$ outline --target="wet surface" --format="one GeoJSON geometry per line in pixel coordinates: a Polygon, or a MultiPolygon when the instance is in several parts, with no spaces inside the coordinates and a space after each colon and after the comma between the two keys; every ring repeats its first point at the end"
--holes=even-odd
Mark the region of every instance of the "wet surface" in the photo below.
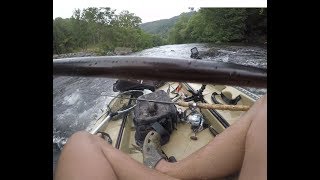
{"type": "Polygon", "coordinates": [[[178,58],[168,58],[137,56],[101,56],[103,57],[61,59],[54,62],[53,67],[54,75],[64,76],[62,75],[94,77],[110,77],[126,79],[136,79],[170,81],[195,82],[213,84],[220,84],[238,86],[261,87],[266,87],[267,81],[267,73],[265,69],[233,63],[234,62],[221,62],[208,59],[196,60],[189,58],[184,59],[178,58]],[[186,76],[186,72],[191,75],[186,76]]]}
{"type": "MultiPolygon", "coordinates": [[[[112,86],[116,79],[104,78],[65,77],[61,76],[59,77],[53,77],[53,165],[55,170],[55,165],[60,153],[63,144],[74,132],[84,130],[100,116],[102,112],[101,109],[105,109],[111,98],[104,96],[100,96],[100,93],[112,95],[117,94],[112,91],[112,86]]],[[[191,53],[190,49],[196,46],[199,51],[201,56],[203,56],[203,60],[207,60],[219,62],[228,62],[258,67],[267,68],[267,51],[266,47],[237,45],[221,45],[199,44],[167,45],[144,50],[130,55],[131,56],[165,57],[184,58],[189,58],[191,53]]],[[[266,89],[244,88],[258,95],[262,95],[266,93],[266,89]]]]}

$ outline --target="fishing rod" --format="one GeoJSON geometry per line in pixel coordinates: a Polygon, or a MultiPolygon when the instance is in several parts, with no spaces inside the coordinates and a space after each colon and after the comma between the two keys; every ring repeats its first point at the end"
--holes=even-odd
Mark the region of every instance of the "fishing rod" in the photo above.
{"type": "MultiPolygon", "coordinates": [[[[115,112],[112,112],[110,106],[110,105],[117,97],[118,99],[120,95],[124,95],[128,93],[138,92],[142,92],[143,94],[143,91],[139,90],[129,90],[120,93],[114,96],[110,95],[109,97],[113,97],[113,99],[109,102],[107,106],[109,110],[105,113],[109,113],[108,114],[102,121],[102,122],[92,130],[89,132],[92,134],[96,134],[99,130],[102,127],[107,125],[112,118],[118,115],[120,115],[128,112],[133,109],[136,105],[134,105],[124,110],[119,110],[115,112]]],[[[104,115],[105,114],[102,114],[99,119],[104,115]]],[[[107,95],[103,95],[101,96],[105,96],[107,95]]],[[[96,94],[91,94],[94,95],[96,94]]],[[[88,94],[90,94],[89,92],[88,94]]]]}
{"type": "Polygon", "coordinates": [[[113,113],[109,113],[107,117],[103,119],[103,121],[97,126],[92,130],[90,132],[91,134],[95,134],[99,131],[102,126],[106,126],[106,125],[114,116],[122,114],[128,112],[133,109],[136,105],[133,105],[133,106],[127,109],[120,111],[115,112],[113,113]]]}
{"type": "Polygon", "coordinates": [[[83,57],[60,59],[53,60],[53,75],[58,76],[74,76],[97,77],[105,77],[123,79],[132,79],[157,80],[179,82],[192,82],[214,84],[229,85],[253,87],[263,88],[267,88],[267,70],[261,68],[253,67],[230,63],[212,62],[214,61],[188,59],[170,58],[148,57],[116,56],[102,56],[100,57],[83,57]]]}
{"type": "Polygon", "coordinates": [[[140,101],[144,101],[156,103],[169,104],[175,104],[184,107],[197,107],[205,109],[214,109],[221,110],[240,111],[247,111],[250,107],[251,106],[241,105],[227,105],[217,104],[201,103],[185,102],[181,101],[177,102],[161,101],[157,100],[152,100],[140,98],[135,98],[123,97],[108,95],[100,95],[103,96],[113,97],[115,98],[133,100],[140,101]]]}

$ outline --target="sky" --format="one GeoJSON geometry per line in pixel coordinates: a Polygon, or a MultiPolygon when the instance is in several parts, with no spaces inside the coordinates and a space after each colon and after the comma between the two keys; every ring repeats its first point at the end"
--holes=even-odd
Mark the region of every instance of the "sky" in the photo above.
{"type": "Polygon", "coordinates": [[[72,16],[74,9],[78,8],[81,10],[85,8],[92,7],[109,7],[112,9],[116,9],[116,14],[119,14],[123,10],[127,10],[131,13],[134,13],[142,19],[142,23],[154,21],[162,19],[168,19],[181,13],[191,11],[187,8],[192,7],[198,9],[201,7],[267,7],[267,0],[53,0],[53,18],[60,17],[65,18],[69,18],[72,16]]]}

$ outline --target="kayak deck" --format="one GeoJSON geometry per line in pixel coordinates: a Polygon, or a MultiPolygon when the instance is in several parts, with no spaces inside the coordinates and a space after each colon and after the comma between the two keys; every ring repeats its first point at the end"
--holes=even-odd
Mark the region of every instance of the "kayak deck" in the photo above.
{"type": "MultiPolygon", "coordinates": [[[[176,130],[174,130],[170,136],[170,139],[168,143],[162,146],[163,150],[168,157],[173,156],[175,157],[177,161],[184,159],[191,154],[207,144],[214,139],[214,135],[207,128],[197,134],[197,141],[189,138],[194,135],[190,125],[183,122],[177,124],[176,130]]],[[[141,152],[135,142],[135,128],[133,122],[133,110],[128,115],[123,132],[119,149],[141,163],[143,162],[143,157],[141,152]]],[[[204,99],[207,103],[214,104],[214,103],[211,99],[211,93],[216,92],[220,94],[222,91],[224,95],[233,99],[240,94],[241,98],[237,105],[247,105],[251,106],[254,102],[254,99],[243,93],[235,88],[229,86],[215,85],[207,85],[203,93],[204,99]]],[[[115,147],[122,121],[122,117],[118,120],[113,120],[105,127],[103,127],[99,130],[109,134],[112,140],[112,145],[115,147]]],[[[208,109],[200,109],[207,123],[213,127],[216,132],[221,133],[225,128],[213,114],[208,109]]],[[[227,121],[228,125],[231,125],[245,112],[241,111],[215,110],[227,121]]],[[[189,96],[191,94],[187,90],[187,85],[188,86],[195,90],[199,90],[202,84],[190,83],[183,83],[181,91],[189,96]]],[[[158,89],[167,92],[168,88],[172,91],[180,84],[178,83],[167,83],[158,89]]],[[[125,99],[117,99],[112,105],[111,109],[120,107],[124,104],[127,104],[129,100],[125,99]]],[[[103,120],[106,114],[96,121],[96,125],[103,120]]],[[[223,102],[219,96],[215,96],[219,102],[223,102]]],[[[177,108],[181,108],[183,111],[188,108],[184,107],[176,106],[177,108]]],[[[175,96],[175,94],[170,93],[171,98],[175,96]]]]}

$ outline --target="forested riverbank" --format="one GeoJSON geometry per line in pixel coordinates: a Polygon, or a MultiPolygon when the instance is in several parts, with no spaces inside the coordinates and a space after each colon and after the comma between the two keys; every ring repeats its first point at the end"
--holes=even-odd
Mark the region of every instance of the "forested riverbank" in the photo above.
{"type": "Polygon", "coordinates": [[[94,7],[81,10],[76,8],[71,18],[62,19],[64,18],[55,18],[53,21],[53,54],[68,54],[61,57],[69,57],[68,53],[80,53],[79,56],[102,55],[123,55],[149,48],[169,44],[196,43],[214,43],[237,42],[266,43],[267,33],[267,9],[263,8],[201,8],[201,10],[188,12],[167,20],[162,20],[141,24],[141,18],[128,11],[123,11],[116,15],[116,10],[109,8],[97,8],[94,7]]]}

